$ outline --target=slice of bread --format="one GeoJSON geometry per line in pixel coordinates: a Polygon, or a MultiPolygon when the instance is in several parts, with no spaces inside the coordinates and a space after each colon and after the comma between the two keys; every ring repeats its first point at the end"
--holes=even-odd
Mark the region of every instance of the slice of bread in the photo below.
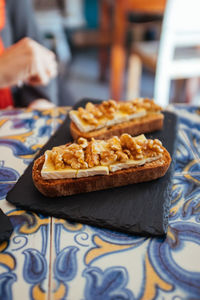
{"type": "Polygon", "coordinates": [[[159,159],[146,164],[142,166],[133,167],[117,171],[108,175],[100,175],[81,178],[59,179],[54,179],[44,180],[41,175],[41,170],[45,160],[45,156],[44,155],[35,160],[33,167],[32,173],[33,181],[37,189],[44,195],[48,197],[53,197],[66,196],[75,194],[107,189],[136,183],[149,181],[154,180],[165,175],[170,165],[171,161],[170,153],[163,147],[163,153],[162,158],[159,159]]]}
{"type": "Polygon", "coordinates": [[[87,139],[95,138],[98,139],[105,139],[109,138],[113,136],[119,136],[123,133],[127,133],[133,136],[136,136],[143,133],[147,133],[162,129],[163,125],[164,115],[161,113],[148,113],[146,116],[126,122],[114,125],[110,127],[105,127],[98,130],[87,132],[81,132],[77,127],[74,122],[71,121],[70,126],[70,131],[72,136],[74,140],[78,139],[79,137],[83,137],[87,139]]]}

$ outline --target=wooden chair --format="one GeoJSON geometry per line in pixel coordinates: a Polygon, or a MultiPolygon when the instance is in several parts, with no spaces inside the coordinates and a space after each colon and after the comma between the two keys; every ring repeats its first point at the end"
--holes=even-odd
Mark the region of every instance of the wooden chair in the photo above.
{"type": "Polygon", "coordinates": [[[200,77],[200,49],[198,48],[200,45],[200,17],[199,19],[200,4],[200,0],[168,0],[165,10],[161,33],[160,41],[150,42],[141,42],[133,44],[133,51],[129,61],[129,65],[127,91],[127,99],[130,99],[139,96],[140,92],[139,91],[142,68],[143,64],[155,73],[154,100],[162,106],[165,106],[169,103],[170,87],[171,80],[192,78],[193,77],[200,77]]]}
{"type": "MultiPolygon", "coordinates": [[[[124,79],[127,53],[126,42],[125,44],[127,28],[131,25],[127,20],[127,15],[131,12],[148,15],[162,15],[165,8],[166,0],[102,0],[101,2],[104,4],[109,3],[113,3],[113,16],[112,37],[112,41],[110,57],[110,94],[112,99],[119,100],[122,98],[122,92],[124,88],[124,79]]],[[[106,25],[108,28],[108,22],[105,22],[104,26],[102,26],[104,32],[106,25]]],[[[104,16],[109,9],[103,9],[104,16]]],[[[110,19],[103,16],[105,20],[110,19]]]]}

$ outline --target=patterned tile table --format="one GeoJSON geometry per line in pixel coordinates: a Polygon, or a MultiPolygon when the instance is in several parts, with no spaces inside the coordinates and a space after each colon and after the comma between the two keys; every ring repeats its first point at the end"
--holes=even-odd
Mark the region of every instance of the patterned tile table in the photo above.
{"type": "Polygon", "coordinates": [[[18,209],[10,205],[5,199],[7,192],[16,182],[36,153],[48,139],[67,115],[68,108],[57,108],[54,112],[50,111],[41,112],[28,110],[0,111],[0,207],[10,218],[14,227],[14,231],[9,242],[0,243],[0,299],[51,299],[88,300],[171,299],[178,300],[193,299],[200,299],[200,111],[197,107],[177,106],[169,106],[169,109],[176,112],[180,118],[178,137],[177,159],[173,181],[172,200],[169,221],[169,226],[166,238],[148,238],[128,235],[84,225],[44,216],[18,209]]]}

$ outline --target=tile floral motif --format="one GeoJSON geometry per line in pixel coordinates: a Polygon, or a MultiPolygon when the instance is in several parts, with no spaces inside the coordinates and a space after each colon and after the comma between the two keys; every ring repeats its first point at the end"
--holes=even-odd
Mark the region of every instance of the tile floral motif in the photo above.
{"type": "Polygon", "coordinates": [[[32,213],[28,213],[24,211],[14,210],[7,213],[14,227],[14,231],[9,242],[5,242],[1,245],[0,254],[0,263],[1,275],[4,280],[0,281],[0,299],[19,299],[22,289],[25,299],[45,299],[48,291],[48,277],[49,268],[48,270],[49,254],[49,228],[50,218],[45,218],[32,213]],[[7,268],[7,272],[3,271],[7,268]]]}

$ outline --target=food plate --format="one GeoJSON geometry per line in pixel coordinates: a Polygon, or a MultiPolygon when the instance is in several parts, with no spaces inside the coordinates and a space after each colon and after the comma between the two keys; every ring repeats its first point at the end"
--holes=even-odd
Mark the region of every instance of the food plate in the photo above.
{"type": "MultiPolygon", "coordinates": [[[[31,163],[12,190],[7,194],[7,200],[18,207],[31,211],[86,224],[132,234],[159,236],[165,235],[168,225],[168,219],[171,195],[170,195],[175,162],[176,138],[178,120],[176,115],[170,112],[164,112],[165,117],[163,130],[146,135],[147,138],[157,138],[161,140],[164,146],[172,156],[172,162],[165,176],[154,181],[143,183],[134,184],[122,187],[76,195],[56,198],[49,198],[42,195],[35,187],[32,180],[32,169],[33,163],[31,163]]],[[[39,155],[42,155],[47,149],[51,149],[54,146],[64,144],[72,140],[69,128],[70,121],[68,116],[56,132],[42,149],[39,155]]],[[[79,106],[83,106],[89,101],[96,103],[97,102],[87,98],[82,100],[74,106],[74,110],[79,106]]]]}

